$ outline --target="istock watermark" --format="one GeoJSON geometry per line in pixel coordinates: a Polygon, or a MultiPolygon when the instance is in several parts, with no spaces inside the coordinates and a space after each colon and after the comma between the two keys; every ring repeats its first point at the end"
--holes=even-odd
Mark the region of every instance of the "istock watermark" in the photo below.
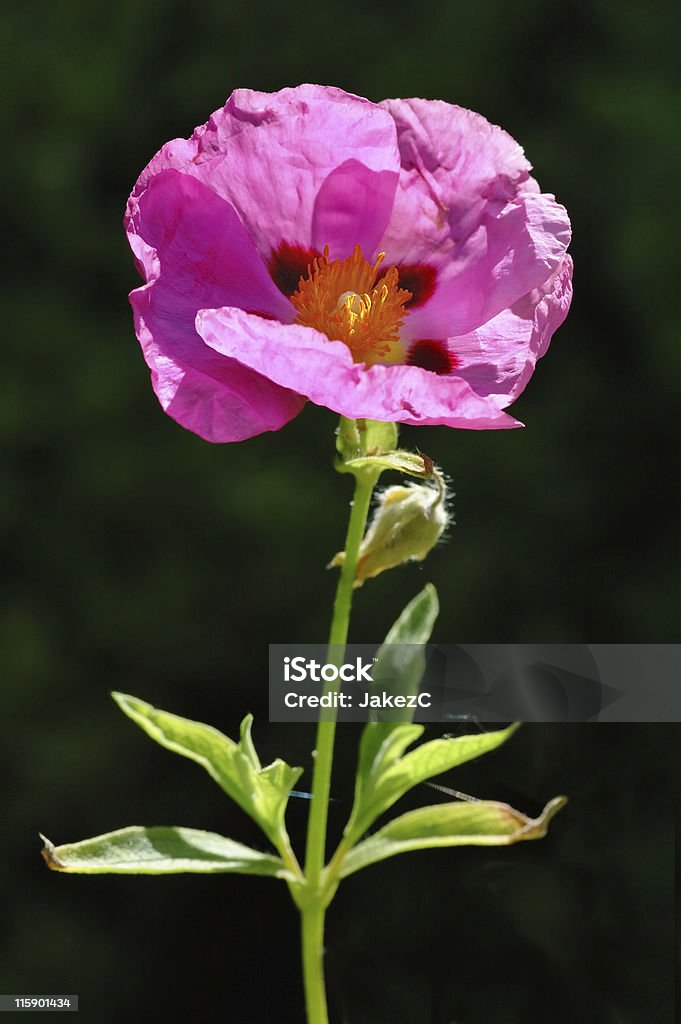
{"type": "Polygon", "coordinates": [[[429,708],[432,702],[431,695],[415,686],[413,669],[425,665],[425,648],[406,644],[403,649],[396,646],[391,649],[389,658],[373,647],[346,660],[333,661],[316,654],[282,655],[275,649],[270,666],[271,703],[276,707],[282,706],[285,713],[290,711],[301,712],[294,720],[308,720],[309,713],[315,720],[317,709],[333,709],[344,714],[346,720],[366,720],[368,711],[389,714],[391,720],[410,720],[416,710],[429,708]],[[408,664],[413,671],[405,671],[408,664]]]}
{"type": "Polygon", "coordinates": [[[274,722],[318,721],[323,709],[335,709],[339,721],[364,722],[371,718],[393,721],[501,723],[507,721],[564,722],[607,721],[681,721],[681,645],[593,644],[510,644],[348,645],[337,662],[324,645],[269,645],[270,720],[274,722]]]}
{"type": "Polygon", "coordinates": [[[316,682],[334,682],[340,679],[345,682],[360,682],[364,681],[371,685],[374,681],[371,672],[373,665],[373,660],[365,663],[360,655],[351,663],[344,663],[340,665],[327,662],[321,663],[313,659],[308,660],[303,656],[292,657],[284,656],[283,661],[284,681],[289,682],[300,683],[309,680],[316,682]]]}

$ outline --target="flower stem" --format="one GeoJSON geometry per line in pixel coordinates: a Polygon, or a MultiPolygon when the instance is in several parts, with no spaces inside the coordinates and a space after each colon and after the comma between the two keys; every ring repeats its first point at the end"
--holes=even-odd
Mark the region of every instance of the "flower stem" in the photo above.
{"type": "Polygon", "coordinates": [[[301,910],[302,936],[302,952],[305,993],[306,1015],[308,1024],[328,1024],[328,1014],[325,989],[323,955],[325,907],[322,901],[318,900],[301,910]]]}
{"type": "Polygon", "coordinates": [[[345,543],[345,557],[342,567],[335,598],[333,617],[329,637],[329,648],[340,646],[344,648],[347,640],[356,568],[361,542],[363,538],[374,486],[379,474],[375,469],[356,474],[355,490],[345,543]]]}
{"type": "MultiPolygon", "coordinates": [[[[305,874],[309,893],[301,906],[303,969],[308,1024],[329,1024],[325,992],[323,958],[323,944],[325,911],[331,896],[320,884],[325,858],[327,821],[336,723],[336,709],[323,709],[318,726],[312,786],[312,796],[306,846],[305,874]]],[[[354,498],[346,536],[345,555],[337,588],[329,640],[328,662],[342,663],[348,632],[356,565],[365,528],[373,490],[378,474],[373,470],[356,474],[354,498]]],[[[338,686],[338,682],[327,685],[325,692],[333,692],[338,686]]]]}

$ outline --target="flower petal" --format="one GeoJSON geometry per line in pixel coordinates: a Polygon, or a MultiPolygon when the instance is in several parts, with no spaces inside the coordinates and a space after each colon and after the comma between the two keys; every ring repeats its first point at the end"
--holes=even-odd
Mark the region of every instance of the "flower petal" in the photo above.
{"type": "Polygon", "coordinates": [[[181,425],[211,442],[227,442],[243,440],[263,432],[278,430],[298,414],[306,401],[301,396],[277,385],[266,377],[233,360],[218,355],[203,344],[193,328],[190,334],[186,319],[155,306],[156,292],[147,286],[131,293],[136,333],[151,371],[152,385],[164,411],[181,425]]]}
{"type": "Polygon", "coordinates": [[[466,381],[458,377],[443,377],[414,366],[392,366],[377,364],[369,368],[353,362],[349,349],[342,342],[332,341],[313,329],[294,324],[284,325],[254,317],[232,308],[200,310],[196,322],[197,330],[208,345],[222,354],[239,360],[252,369],[266,374],[279,384],[304,394],[316,404],[327,407],[349,418],[367,418],[418,425],[443,425],[476,429],[511,427],[521,425],[501,410],[495,401],[477,395],[466,381]]]}
{"type": "Polygon", "coordinates": [[[265,313],[283,320],[293,320],[294,309],[276,286],[232,206],[219,197],[200,181],[174,170],[165,170],[151,179],[146,189],[136,202],[136,208],[129,221],[128,232],[146,244],[137,252],[147,280],[162,275],[181,305],[192,306],[195,311],[202,307],[232,305],[265,313]]]}
{"type": "Polygon", "coordinates": [[[197,146],[192,172],[234,206],[264,259],[283,242],[322,249],[328,243],[332,258],[346,258],[358,242],[369,259],[388,222],[399,174],[399,159],[394,121],[377,105],[336,88],[304,85],[272,94],[236,89],[223,109],[214,113],[206,126],[195,133],[197,146]]]}
{"type": "Polygon", "coordinates": [[[412,312],[406,326],[405,336],[449,336],[465,333],[485,323],[533,290],[542,286],[562,263],[570,237],[569,224],[566,211],[549,196],[531,194],[508,206],[490,222],[485,221],[458,253],[455,248],[446,267],[441,271],[437,289],[431,300],[412,312]]]}
{"type": "Polygon", "coordinates": [[[400,164],[394,120],[377,104],[334,87],[303,85],[270,94],[244,89],[234,91],[223,108],[215,111],[207,123],[197,128],[190,139],[175,139],[163,146],[142,172],[130,197],[128,214],[154,175],[170,168],[195,176],[234,206],[266,262],[281,242],[313,248],[316,227],[320,236],[318,249],[329,243],[332,258],[345,258],[358,242],[369,259],[386,227],[398,181],[400,164]],[[357,235],[350,246],[348,235],[356,229],[357,235]],[[339,236],[320,237],[333,229],[339,236]]]}
{"type": "Polygon", "coordinates": [[[546,280],[560,264],[570,239],[568,215],[552,196],[540,195],[521,147],[506,133],[477,114],[441,101],[389,100],[383,104],[396,120],[402,167],[391,220],[382,243],[389,263],[430,265],[436,272],[436,287],[430,300],[412,311],[407,329],[411,337],[441,337],[463,334],[475,329],[546,280]]]}
{"type": "Polygon", "coordinates": [[[371,258],[380,242],[391,214],[398,177],[394,171],[372,171],[355,159],[350,159],[341,164],[324,179],[318,191],[313,210],[312,234],[313,246],[322,251],[327,243],[335,258],[344,259],[350,256],[358,243],[364,253],[371,258]]]}
{"type": "Polygon", "coordinates": [[[304,400],[236,362],[219,357],[200,340],[193,322],[200,306],[236,303],[269,316],[292,317],[292,307],[275,286],[233,209],[199,181],[173,170],[165,170],[149,180],[147,188],[131,203],[127,223],[130,243],[148,283],[130,294],[137,334],[152,374],[153,387],[165,411],[187,428],[212,441],[239,440],[267,430],[279,429],[299,412],[304,400]]]}
{"type": "Polygon", "coordinates": [[[566,318],[572,297],[572,259],[567,255],[560,267],[542,287],[531,292],[480,328],[463,337],[449,339],[449,344],[457,359],[457,373],[467,380],[478,394],[491,397],[502,407],[506,406],[522,392],[533,372],[537,360],[545,354],[553,334],[566,318]]]}
{"type": "Polygon", "coordinates": [[[470,234],[479,224],[485,211],[498,212],[520,194],[539,189],[530,175],[531,166],[519,144],[506,132],[477,113],[442,101],[418,99],[388,99],[379,105],[389,111],[396,124],[401,164],[400,184],[396,200],[396,209],[386,237],[391,242],[391,259],[407,261],[411,256],[417,261],[426,259],[441,238],[450,237],[459,240],[470,234]],[[423,232],[412,240],[409,223],[420,210],[423,216],[423,232]],[[405,207],[411,197],[414,202],[405,207]],[[404,217],[407,210],[413,216],[404,217]]]}

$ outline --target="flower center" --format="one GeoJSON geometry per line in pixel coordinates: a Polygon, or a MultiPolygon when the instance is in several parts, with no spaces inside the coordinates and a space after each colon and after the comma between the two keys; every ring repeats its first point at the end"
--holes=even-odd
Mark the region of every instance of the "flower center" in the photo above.
{"type": "Polygon", "coordinates": [[[372,267],[363,256],[358,244],[351,255],[344,260],[329,260],[329,248],[308,267],[308,277],[300,279],[297,290],[290,298],[297,312],[296,322],[324,333],[332,340],[340,340],[348,346],[355,361],[371,365],[377,361],[392,363],[404,361],[405,350],[399,339],[399,331],[408,315],[403,306],[412,296],[410,292],[399,288],[399,274],[396,267],[392,267],[377,281],[379,269],[385,256],[380,253],[372,267]]]}

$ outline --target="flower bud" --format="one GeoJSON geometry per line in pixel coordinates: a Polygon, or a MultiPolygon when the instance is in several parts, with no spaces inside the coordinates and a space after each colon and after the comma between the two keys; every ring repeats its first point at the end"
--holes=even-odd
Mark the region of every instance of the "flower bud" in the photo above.
{"type": "MultiPolygon", "coordinates": [[[[441,537],[449,520],[446,504],[446,490],[442,474],[434,466],[433,471],[436,486],[412,483],[390,487],[379,494],[377,507],[361,544],[355,575],[354,587],[359,587],[366,579],[377,576],[384,571],[409,561],[422,561],[441,537]]],[[[341,566],[345,559],[345,552],[339,552],[332,561],[331,566],[341,566]]]]}

